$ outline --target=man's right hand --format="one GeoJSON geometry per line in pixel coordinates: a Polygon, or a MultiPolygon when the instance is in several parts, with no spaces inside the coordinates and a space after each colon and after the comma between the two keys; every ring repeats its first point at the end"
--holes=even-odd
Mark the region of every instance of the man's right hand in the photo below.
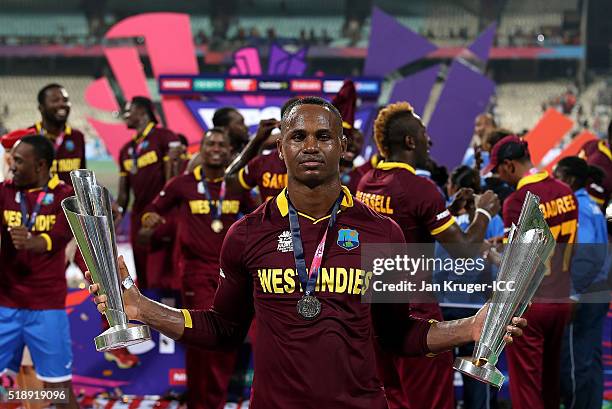
{"type": "MultiPolygon", "coordinates": [[[[129,290],[122,287],[123,293],[123,301],[126,313],[129,320],[140,320],[140,309],[139,309],[141,294],[135,284],[129,290]]],[[[101,295],[97,295],[100,288],[98,283],[93,283],[91,273],[87,270],[85,273],[85,277],[91,284],[89,287],[89,293],[94,295],[94,300],[100,313],[104,314],[108,307],[107,304],[107,296],[103,294],[101,295]]],[[[118,262],[120,278],[121,282],[130,275],[122,255],[118,257],[118,262]]]]}
{"type": "Polygon", "coordinates": [[[148,212],[143,216],[142,223],[142,227],[146,229],[153,229],[157,227],[159,225],[165,223],[165,219],[157,213],[153,212],[148,212]]]}
{"type": "Polygon", "coordinates": [[[501,206],[500,201],[497,195],[492,190],[488,190],[480,195],[475,197],[475,204],[476,208],[481,208],[487,211],[491,216],[495,216],[501,210],[501,206]]]}
{"type": "Polygon", "coordinates": [[[270,135],[274,128],[280,127],[280,122],[275,119],[265,119],[260,121],[258,129],[254,139],[258,142],[264,142],[270,135]]]}

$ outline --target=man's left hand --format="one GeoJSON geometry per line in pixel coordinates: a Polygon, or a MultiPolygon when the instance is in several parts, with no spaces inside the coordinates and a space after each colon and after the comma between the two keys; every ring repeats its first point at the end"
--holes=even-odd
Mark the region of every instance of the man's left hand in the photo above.
{"type": "MultiPolygon", "coordinates": [[[[519,337],[523,335],[523,329],[527,327],[527,321],[525,318],[517,317],[512,317],[512,324],[506,327],[506,334],[504,337],[504,341],[508,344],[512,343],[515,337],[519,337]]],[[[485,319],[490,304],[486,304],[480,309],[476,315],[472,317],[472,340],[477,343],[480,339],[485,319]]]]}

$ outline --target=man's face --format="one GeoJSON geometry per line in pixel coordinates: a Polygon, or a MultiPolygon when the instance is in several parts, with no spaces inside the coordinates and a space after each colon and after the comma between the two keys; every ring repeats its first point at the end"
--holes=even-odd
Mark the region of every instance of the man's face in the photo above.
{"type": "Polygon", "coordinates": [[[245,125],[244,118],[238,111],[230,111],[229,116],[228,114],[229,120],[227,127],[228,132],[231,138],[236,139],[245,143],[249,141],[249,135],[247,126],[245,125]]]}
{"type": "Polygon", "coordinates": [[[128,129],[138,129],[142,121],[145,110],[141,107],[127,102],[125,106],[123,117],[126,125],[128,129]]]}
{"type": "Polygon", "coordinates": [[[327,107],[316,105],[306,104],[294,107],[288,114],[281,127],[281,138],[278,142],[278,148],[284,158],[290,180],[294,179],[311,188],[329,180],[339,177],[339,164],[342,153],[346,151],[346,141],[342,136],[342,130],[341,121],[327,107]]]}
{"type": "Polygon", "coordinates": [[[491,119],[488,115],[480,115],[476,118],[475,123],[474,132],[482,142],[485,135],[489,130],[493,128],[493,125],[491,119]]]}
{"type": "Polygon", "coordinates": [[[25,143],[18,142],[12,149],[11,154],[11,160],[10,171],[13,176],[13,181],[16,187],[20,188],[30,186],[34,184],[38,181],[38,177],[44,166],[44,162],[36,157],[33,146],[32,145],[25,143]]]}
{"type": "Polygon", "coordinates": [[[56,87],[48,89],[45,93],[43,105],[39,105],[39,110],[44,119],[56,123],[65,123],[67,120],[70,113],[71,105],[67,91],[63,88],[56,87]]]}
{"type": "Polygon", "coordinates": [[[221,168],[226,166],[229,160],[231,148],[228,137],[224,134],[217,132],[208,132],[204,137],[201,147],[200,154],[204,165],[211,168],[221,168]]]}
{"type": "Polygon", "coordinates": [[[361,152],[363,145],[364,140],[363,135],[359,130],[353,129],[348,138],[347,136],[347,149],[342,158],[341,163],[345,166],[352,166],[354,160],[361,152]]]}
{"type": "Polygon", "coordinates": [[[417,133],[413,138],[414,142],[414,149],[416,156],[416,163],[417,168],[423,169],[427,169],[428,163],[429,165],[430,156],[429,156],[432,143],[424,125],[419,121],[419,125],[417,133]]]}
{"type": "Polygon", "coordinates": [[[495,172],[500,179],[512,186],[516,186],[518,179],[516,173],[516,167],[513,161],[507,159],[500,163],[497,167],[495,172]]]}

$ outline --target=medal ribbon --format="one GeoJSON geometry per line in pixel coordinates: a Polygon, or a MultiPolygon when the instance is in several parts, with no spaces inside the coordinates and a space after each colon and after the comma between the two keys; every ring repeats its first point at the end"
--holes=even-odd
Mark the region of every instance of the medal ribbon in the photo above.
{"type": "Polygon", "coordinates": [[[324,234],[316,249],[309,271],[306,271],[306,266],[299,222],[298,214],[296,210],[293,206],[286,190],[285,192],[288,203],[290,228],[291,229],[293,250],[296,268],[300,282],[304,291],[304,295],[308,296],[313,294],[320,269],[325,248],[325,245],[328,232],[332,229],[335,224],[337,215],[344,193],[342,192],[334,204],[330,216],[329,222],[324,234]]]}
{"type": "Polygon", "coordinates": [[[35,223],[36,218],[41,209],[42,202],[48,191],[48,186],[44,186],[46,187],[38,194],[32,213],[28,216],[26,193],[22,191],[19,192],[20,206],[22,218],[22,224],[29,231],[31,230],[35,223]]]}
{"type": "Polygon", "coordinates": [[[222,181],[219,194],[218,204],[216,207],[214,204],[207,185],[204,171],[203,167],[204,166],[200,167],[201,171],[199,179],[199,183],[202,190],[209,204],[210,209],[211,209],[210,213],[214,221],[215,220],[220,220],[222,213],[222,206],[226,193],[226,185],[225,180],[222,181]]]}
{"type": "Polygon", "coordinates": [[[142,134],[135,136],[132,141],[132,154],[133,170],[137,172],[137,160],[139,156],[143,149],[143,143],[147,136],[155,126],[155,123],[151,122],[146,126],[142,134]]]}

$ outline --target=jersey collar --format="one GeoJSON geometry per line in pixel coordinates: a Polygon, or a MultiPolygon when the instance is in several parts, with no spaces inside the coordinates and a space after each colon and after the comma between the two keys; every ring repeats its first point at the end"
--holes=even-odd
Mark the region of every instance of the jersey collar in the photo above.
{"type": "Polygon", "coordinates": [[[400,162],[392,162],[382,161],[377,164],[376,168],[379,169],[384,170],[399,169],[403,169],[407,170],[413,174],[416,174],[416,170],[411,166],[408,164],[400,162]]]}
{"type": "MultiPolygon", "coordinates": [[[[41,131],[43,131],[42,125],[43,124],[39,121],[35,123],[35,127],[38,134],[41,134],[41,131]]],[[[72,130],[70,126],[67,124],[65,124],[64,133],[64,134],[68,136],[71,135],[72,130]]],[[[44,132],[45,135],[47,133],[45,129],[44,132]]]]}
{"type": "MultiPolygon", "coordinates": [[[[52,190],[54,189],[59,185],[60,181],[59,177],[55,174],[49,179],[47,186],[50,189],[48,190],[52,190]]],[[[28,192],[32,192],[34,191],[41,190],[41,188],[34,188],[32,189],[28,189],[28,192]]]]}
{"type": "MultiPolygon", "coordinates": [[[[286,188],[284,188],[278,195],[276,198],[276,203],[280,213],[282,217],[287,217],[289,208],[288,201],[286,195],[286,188]]],[[[340,211],[354,206],[353,198],[349,190],[346,186],[342,185],[342,189],[343,197],[340,211]]],[[[302,216],[311,220],[315,223],[326,219],[330,217],[329,215],[318,219],[316,219],[310,216],[300,212],[297,213],[302,216]]]]}
{"type": "Polygon", "coordinates": [[[532,173],[534,174],[529,174],[520,179],[517,185],[516,191],[517,190],[518,191],[519,190],[526,185],[539,182],[549,177],[549,173],[546,171],[540,171],[542,172],[532,173]]]}
{"type": "MultiPolygon", "coordinates": [[[[202,165],[198,165],[195,169],[194,167],[193,173],[196,180],[198,181],[202,180],[202,165]]],[[[207,178],[205,179],[209,181],[215,183],[221,182],[224,178],[223,177],[218,177],[220,178],[211,179],[207,178]]]]}
{"type": "Polygon", "coordinates": [[[598,150],[603,154],[611,161],[612,161],[612,152],[611,152],[609,147],[606,145],[605,141],[601,140],[598,144],[598,150]]]}

